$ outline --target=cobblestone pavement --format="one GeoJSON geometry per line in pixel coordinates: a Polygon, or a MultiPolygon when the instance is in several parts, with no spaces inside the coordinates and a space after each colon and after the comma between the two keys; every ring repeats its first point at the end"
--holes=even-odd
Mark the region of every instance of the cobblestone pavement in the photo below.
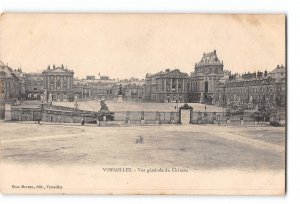
{"type": "Polygon", "coordinates": [[[66,164],[94,164],[101,165],[138,166],[183,167],[193,169],[218,169],[222,168],[245,169],[274,169],[283,170],[285,166],[285,129],[281,127],[259,126],[251,126],[239,127],[208,125],[172,125],[150,126],[108,127],[98,127],[94,125],[81,126],[77,124],[63,124],[43,123],[40,125],[29,122],[15,123],[0,122],[1,136],[1,156],[3,161],[11,163],[35,163],[55,165],[66,164]],[[144,144],[136,144],[136,137],[143,136],[144,140],[144,144]]]}

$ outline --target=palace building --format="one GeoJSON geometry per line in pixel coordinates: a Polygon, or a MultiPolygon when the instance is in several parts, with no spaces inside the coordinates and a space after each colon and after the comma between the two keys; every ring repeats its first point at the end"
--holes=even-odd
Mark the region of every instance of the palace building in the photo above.
{"type": "Polygon", "coordinates": [[[285,74],[286,70],[284,66],[280,67],[278,66],[274,70],[269,73],[265,72],[250,73],[244,74],[240,78],[236,78],[234,75],[225,81],[220,81],[216,84],[215,93],[214,97],[217,105],[222,106],[228,106],[228,104],[244,105],[257,106],[261,106],[267,104],[271,106],[278,106],[282,107],[285,106],[286,95],[286,91],[285,74]]]}
{"type": "Polygon", "coordinates": [[[41,73],[26,73],[24,74],[25,82],[25,98],[30,100],[31,99],[41,99],[41,95],[44,94],[44,81],[43,74],[41,73]]]}
{"type": "Polygon", "coordinates": [[[1,60],[0,62],[0,100],[2,101],[6,101],[8,102],[19,98],[21,93],[20,79],[19,78],[13,70],[12,68],[7,65],[5,65],[1,60]]]}
{"type": "Polygon", "coordinates": [[[166,71],[162,71],[155,74],[147,74],[145,79],[146,83],[145,92],[145,99],[149,101],[158,102],[188,102],[188,88],[187,86],[189,78],[187,73],[183,73],[178,69],[171,70],[169,69],[164,70],[166,71]]]}
{"type": "Polygon", "coordinates": [[[212,52],[208,53],[204,53],[202,58],[199,62],[195,63],[194,72],[192,72],[190,80],[188,84],[189,100],[191,102],[198,102],[205,103],[214,104],[214,98],[215,86],[216,84],[224,74],[223,71],[223,62],[220,61],[217,55],[216,50],[212,52]]]}
{"type": "Polygon", "coordinates": [[[63,65],[60,66],[62,67],[55,67],[55,65],[54,64],[52,70],[49,65],[47,69],[42,72],[44,84],[45,94],[47,100],[50,101],[72,101],[74,100],[73,79],[74,73],[73,71],[66,68],[65,69],[63,65]]]}
{"type": "Polygon", "coordinates": [[[114,98],[114,100],[117,100],[118,95],[121,93],[122,97],[122,100],[127,101],[144,101],[145,97],[145,81],[143,78],[142,80],[134,78],[129,79],[121,80],[112,87],[112,91],[114,98]]]}
{"type": "Polygon", "coordinates": [[[21,92],[20,80],[15,73],[12,68],[11,68],[7,65],[5,65],[0,59],[0,119],[3,119],[5,114],[5,103],[9,103],[14,101],[20,98],[21,92]]]}
{"type": "Polygon", "coordinates": [[[228,104],[245,105],[258,105],[264,103],[269,103],[276,106],[285,106],[286,102],[286,68],[282,65],[277,67],[270,72],[259,72],[239,74],[231,74],[231,71],[224,70],[223,61],[218,58],[216,50],[212,52],[204,53],[200,61],[195,64],[193,72],[189,75],[180,71],[179,69],[167,69],[154,74],[147,74],[145,79],[130,78],[121,80],[117,79],[111,79],[107,76],[97,76],[90,75],[83,79],[74,78],[74,72],[66,68],[62,65],[60,67],[50,66],[41,73],[23,73],[21,68],[15,71],[0,61],[0,73],[1,81],[0,85],[2,102],[14,100],[18,98],[24,100],[62,101],[85,100],[95,99],[118,100],[122,95],[122,101],[178,102],[188,102],[203,103],[221,106],[228,106],[228,104]]]}

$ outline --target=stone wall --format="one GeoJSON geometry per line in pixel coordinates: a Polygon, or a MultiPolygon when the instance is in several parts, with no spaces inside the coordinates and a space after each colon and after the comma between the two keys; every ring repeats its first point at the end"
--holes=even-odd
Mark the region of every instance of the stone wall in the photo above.
{"type": "Polygon", "coordinates": [[[40,108],[31,108],[13,107],[11,112],[12,116],[12,120],[17,121],[35,121],[39,120],[47,122],[64,123],[81,123],[83,119],[86,123],[90,123],[103,125],[142,124],[177,124],[179,120],[178,112],[152,112],[136,111],[98,112],[87,111],[79,110],[75,110],[72,108],[63,107],[59,106],[50,106],[46,105],[40,108]]]}
{"type": "Polygon", "coordinates": [[[41,120],[41,109],[39,108],[26,108],[16,107],[12,107],[11,110],[11,120],[16,121],[36,121],[41,120]]]}

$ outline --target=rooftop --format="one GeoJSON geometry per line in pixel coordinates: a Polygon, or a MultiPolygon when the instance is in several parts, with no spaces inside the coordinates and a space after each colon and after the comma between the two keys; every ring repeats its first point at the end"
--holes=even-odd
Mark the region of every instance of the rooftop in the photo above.
{"type": "Polygon", "coordinates": [[[184,75],[188,76],[188,74],[186,73],[181,72],[179,69],[174,69],[172,70],[168,69],[164,70],[166,71],[161,71],[157,73],[153,74],[149,74],[149,73],[145,76],[147,77],[151,77],[158,76],[167,75],[171,74],[169,75],[176,74],[184,75]]]}
{"type": "Polygon", "coordinates": [[[286,68],[282,65],[281,66],[277,65],[277,67],[269,73],[272,73],[270,74],[281,73],[285,73],[286,72],[286,68]]]}
{"type": "Polygon", "coordinates": [[[200,62],[196,63],[196,65],[211,65],[209,64],[217,65],[221,65],[224,63],[222,62],[221,62],[217,56],[216,51],[217,50],[212,51],[214,52],[206,53],[204,51],[203,56],[200,62]]]}

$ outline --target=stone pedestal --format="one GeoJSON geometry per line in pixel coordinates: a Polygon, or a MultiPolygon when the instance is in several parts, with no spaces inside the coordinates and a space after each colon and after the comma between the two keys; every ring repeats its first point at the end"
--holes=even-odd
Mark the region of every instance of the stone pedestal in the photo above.
{"type": "Polygon", "coordinates": [[[118,95],[117,100],[117,102],[123,102],[123,98],[122,95],[118,95]]]}
{"type": "Polygon", "coordinates": [[[11,113],[12,115],[11,110],[11,104],[5,104],[5,120],[11,120],[12,118],[12,116],[11,113]]]}
{"type": "Polygon", "coordinates": [[[74,110],[78,110],[78,103],[77,100],[74,104],[74,110]]]}
{"type": "Polygon", "coordinates": [[[141,120],[141,124],[145,124],[145,120],[141,120]]]}

